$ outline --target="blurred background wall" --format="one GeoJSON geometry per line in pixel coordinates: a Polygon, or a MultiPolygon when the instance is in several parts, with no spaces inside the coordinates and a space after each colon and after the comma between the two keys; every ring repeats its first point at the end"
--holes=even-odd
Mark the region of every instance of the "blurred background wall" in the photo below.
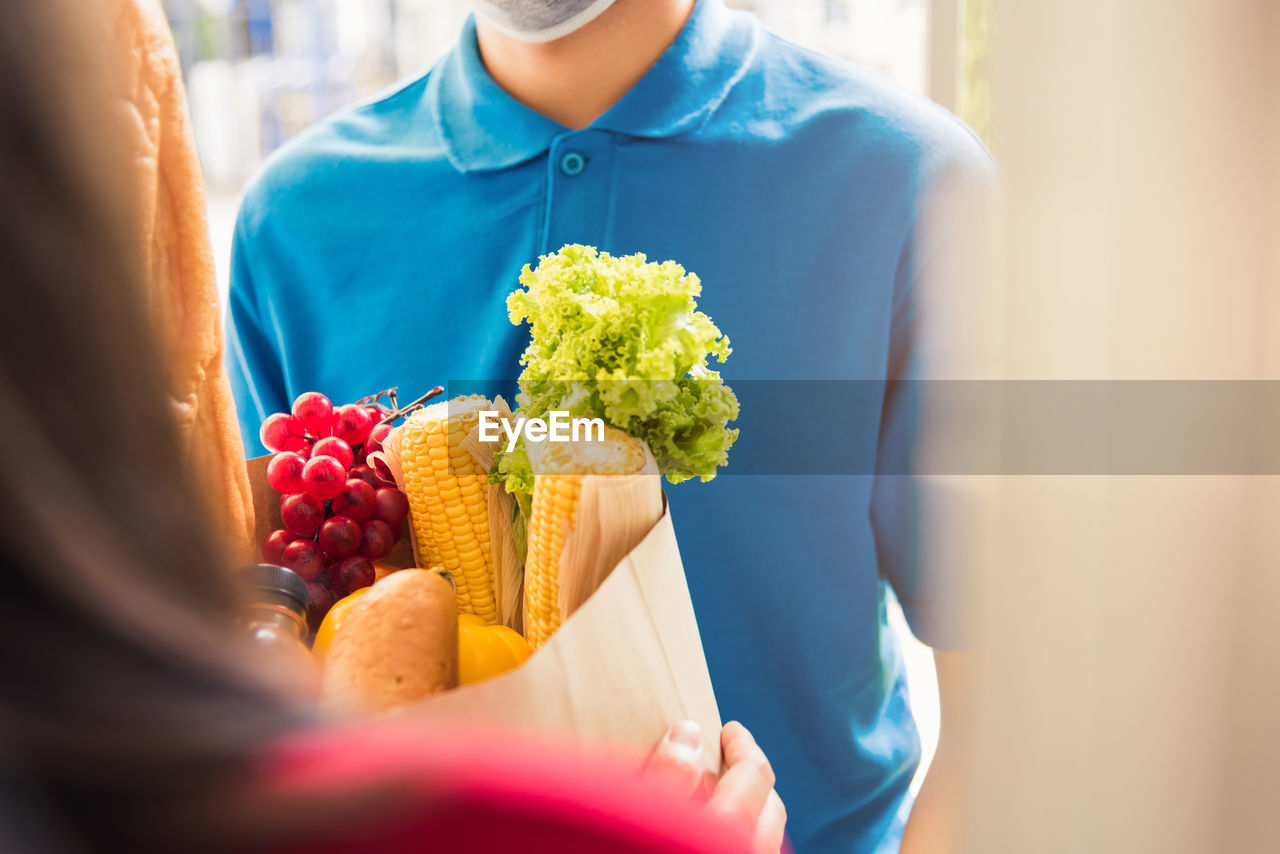
{"type": "MultiPolygon", "coordinates": [[[[1280,485],[1273,390],[1256,384],[1257,411],[1237,429],[1204,435],[1207,442],[1256,451],[1248,471],[1211,473],[1017,475],[1002,476],[991,504],[976,617],[981,643],[981,687],[974,706],[976,732],[968,849],[977,852],[1160,852],[1280,852],[1280,485]]],[[[1214,424],[1214,390],[1223,380],[1280,381],[1280,2],[1254,0],[991,0],[990,131],[1003,166],[1007,197],[999,282],[1004,377],[1046,383],[1070,378],[1115,381],[1140,394],[1153,381],[1196,382],[1190,408],[1169,415],[1214,424]]],[[[1102,406],[1091,416],[1104,443],[1117,413],[1102,406]]],[[[1152,447],[1166,439],[1166,425],[1154,418],[1145,424],[1152,447]]]]}

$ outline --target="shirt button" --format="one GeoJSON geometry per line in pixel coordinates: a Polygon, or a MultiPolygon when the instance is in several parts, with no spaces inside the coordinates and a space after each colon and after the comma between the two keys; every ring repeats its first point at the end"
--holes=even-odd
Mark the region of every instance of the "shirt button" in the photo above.
{"type": "Polygon", "coordinates": [[[564,174],[571,177],[579,175],[585,169],[586,159],[582,154],[574,151],[570,151],[563,155],[560,161],[560,168],[564,174]]]}

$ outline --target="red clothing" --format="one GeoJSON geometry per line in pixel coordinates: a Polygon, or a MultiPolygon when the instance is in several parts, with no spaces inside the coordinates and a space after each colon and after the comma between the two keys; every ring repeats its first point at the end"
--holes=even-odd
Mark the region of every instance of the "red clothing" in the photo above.
{"type": "Polygon", "coordinates": [[[334,832],[327,827],[314,838],[298,840],[287,848],[308,854],[373,854],[424,851],[474,854],[478,852],[582,854],[705,854],[750,851],[742,830],[724,824],[659,784],[636,773],[634,761],[602,756],[583,758],[549,742],[489,734],[426,733],[405,728],[380,727],[312,734],[280,746],[267,762],[268,783],[277,793],[328,796],[354,801],[384,791],[358,819],[334,832]]]}

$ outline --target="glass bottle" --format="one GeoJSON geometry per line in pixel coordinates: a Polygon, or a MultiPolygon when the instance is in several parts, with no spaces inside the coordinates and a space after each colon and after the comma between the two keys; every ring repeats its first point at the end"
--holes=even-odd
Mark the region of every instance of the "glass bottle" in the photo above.
{"type": "Polygon", "coordinates": [[[293,571],[276,565],[262,564],[244,567],[240,570],[241,596],[237,622],[252,639],[262,644],[277,645],[305,644],[307,633],[306,620],[308,593],[305,581],[293,571]]]}
{"type": "Polygon", "coordinates": [[[261,655],[260,663],[276,671],[275,675],[300,694],[311,697],[318,689],[318,668],[308,646],[307,602],[308,594],[306,582],[296,573],[286,568],[268,564],[245,566],[239,572],[240,601],[236,616],[236,624],[241,633],[261,655]]]}

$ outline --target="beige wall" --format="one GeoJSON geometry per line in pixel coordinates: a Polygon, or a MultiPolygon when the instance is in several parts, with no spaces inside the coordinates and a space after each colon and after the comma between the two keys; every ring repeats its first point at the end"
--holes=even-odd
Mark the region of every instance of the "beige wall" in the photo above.
{"type": "MultiPolygon", "coordinates": [[[[967,848],[976,852],[1240,852],[1280,849],[1280,478],[1229,476],[1005,476],[990,496],[975,613],[982,658],[967,848]]],[[[1280,3],[1263,0],[994,0],[993,144],[1002,159],[1008,190],[1000,299],[1004,376],[1026,379],[1280,379],[1280,3]]]]}

